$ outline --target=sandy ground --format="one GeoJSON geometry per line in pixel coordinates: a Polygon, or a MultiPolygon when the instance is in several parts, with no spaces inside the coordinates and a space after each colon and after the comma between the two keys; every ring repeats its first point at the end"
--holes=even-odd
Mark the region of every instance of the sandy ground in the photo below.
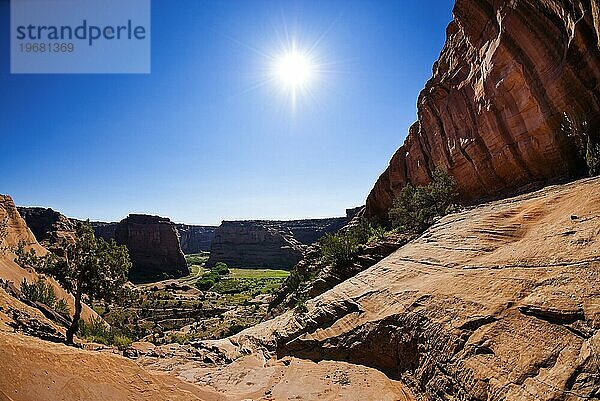
{"type": "Polygon", "coordinates": [[[149,373],[132,361],[117,355],[83,350],[43,341],[34,338],[12,333],[0,332],[0,400],[25,401],[94,400],[187,400],[204,400],[209,401],[223,399],[213,392],[186,383],[170,376],[149,373]]]}

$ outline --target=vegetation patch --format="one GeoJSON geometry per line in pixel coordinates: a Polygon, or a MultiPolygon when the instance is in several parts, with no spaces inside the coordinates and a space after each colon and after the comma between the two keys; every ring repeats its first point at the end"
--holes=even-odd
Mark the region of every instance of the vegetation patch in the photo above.
{"type": "Polygon", "coordinates": [[[114,346],[121,350],[128,348],[132,344],[133,340],[121,331],[107,326],[103,319],[99,317],[94,319],[93,317],[88,321],[80,320],[79,327],[78,336],[87,340],[93,342],[114,346]]]}
{"type": "Polygon", "coordinates": [[[319,241],[322,257],[327,261],[337,266],[343,266],[349,264],[355,258],[359,251],[359,247],[365,244],[378,242],[385,239],[387,235],[386,230],[382,227],[372,225],[365,219],[360,219],[357,224],[345,228],[334,234],[327,234],[319,241]]]}
{"type": "Polygon", "coordinates": [[[42,278],[38,278],[36,281],[30,284],[26,279],[22,280],[20,288],[22,295],[28,300],[32,302],[39,302],[58,312],[65,314],[70,314],[70,309],[68,303],[63,299],[56,296],[54,288],[52,285],[42,278]]]}
{"type": "Polygon", "coordinates": [[[435,219],[457,209],[456,202],[457,197],[456,186],[453,178],[443,168],[437,167],[432,174],[432,182],[428,185],[416,187],[410,184],[406,185],[394,201],[393,206],[388,213],[393,227],[398,231],[404,233],[421,233],[434,223],[435,219]]]}

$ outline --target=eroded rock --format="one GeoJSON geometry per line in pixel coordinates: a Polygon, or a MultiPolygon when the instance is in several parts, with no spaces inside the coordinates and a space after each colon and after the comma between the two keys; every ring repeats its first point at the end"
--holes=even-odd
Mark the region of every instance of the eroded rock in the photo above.
{"type": "Polygon", "coordinates": [[[411,127],[404,143],[391,159],[389,167],[379,178],[367,200],[366,216],[385,219],[394,198],[405,184],[423,185],[430,181],[431,173],[437,165],[444,166],[455,177],[462,201],[467,204],[474,204],[484,199],[495,199],[538,188],[548,183],[580,175],[585,171],[584,154],[588,135],[595,144],[600,140],[600,62],[598,6],[596,0],[571,0],[562,2],[550,0],[525,1],[457,0],[454,9],[454,21],[447,27],[447,39],[438,61],[434,64],[433,75],[418,98],[418,121],[411,127]]]}

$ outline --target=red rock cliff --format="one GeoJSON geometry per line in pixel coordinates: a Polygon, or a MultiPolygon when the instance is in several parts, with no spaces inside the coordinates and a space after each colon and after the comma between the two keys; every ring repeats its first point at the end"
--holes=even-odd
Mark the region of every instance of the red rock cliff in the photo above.
{"type": "Polygon", "coordinates": [[[498,198],[580,175],[586,170],[583,156],[587,136],[597,142],[600,123],[600,7],[597,0],[524,0],[504,1],[482,0],[457,0],[453,11],[454,19],[447,28],[447,39],[438,61],[434,64],[433,75],[418,98],[418,120],[410,129],[404,144],[394,155],[387,170],[381,175],[367,199],[366,214],[371,217],[386,217],[395,195],[408,183],[419,185],[427,183],[436,165],[443,165],[455,177],[462,201],[469,205],[487,199],[498,198]]]}
{"type": "Polygon", "coordinates": [[[133,266],[129,273],[130,280],[134,282],[146,282],[185,276],[189,273],[185,259],[180,247],[178,234],[174,224],[167,218],[156,216],[131,214],[115,226],[114,237],[117,243],[127,246],[133,266]]]}

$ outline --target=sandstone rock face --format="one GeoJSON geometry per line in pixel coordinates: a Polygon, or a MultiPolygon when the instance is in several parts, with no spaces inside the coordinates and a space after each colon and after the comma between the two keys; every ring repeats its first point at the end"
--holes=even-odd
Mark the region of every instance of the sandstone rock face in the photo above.
{"type": "Polygon", "coordinates": [[[284,221],[225,221],[217,228],[211,247],[211,251],[207,266],[212,266],[218,262],[223,262],[232,267],[258,267],[286,269],[290,269],[301,259],[306,246],[313,243],[325,234],[337,231],[346,223],[346,218],[333,218],[329,219],[315,219],[284,221]]]}
{"type": "Polygon", "coordinates": [[[454,9],[454,21],[447,27],[447,39],[438,61],[434,64],[433,75],[418,98],[418,120],[411,128],[403,145],[393,157],[388,168],[379,178],[367,200],[366,216],[385,218],[394,198],[406,183],[421,185],[428,182],[436,165],[443,165],[455,177],[462,200],[465,204],[512,195],[555,181],[580,175],[585,170],[583,159],[587,140],[598,143],[600,126],[600,63],[599,32],[600,20],[597,0],[526,0],[504,1],[480,0],[457,0],[454,9]]]}
{"type": "Polygon", "coordinates": [[[116,226],[114,237],[117,243],[127,246],[133,264],[130,276],[131,281],[155,281],[169,278],[185,276],[189,273],[183,253],[180,248],[178,235],[174,224],[167,218],[145,215],[131,214],[116,226]]]}
{"type": "Polygon", "coordinates": [[[41,254],[45,254],[45,250],[39,245],[35,237],[20,214],[11,197],[7,195],[0,195],[0,246],[2,250],[2,256],[7,260],[11,260],[12,251],[20,242],[24,242],[26,246],[32,247],[37,252],[41,254]]]}
{"type": "Polygon", "coordinates": [[[246,267],[290,269],[302,258],[304,248],[302,244],[294,238],[291,230],[265,221],[224,221],[216,231],[211,247],[210,256],[207,262],[208,267],[214,266],[218,262],[225,262],[231,267],[246,267]]]}
{"type": "Polygon", "coordinates": [[[182,224],[176,224],[176,228],[179,234],[181,247],[184,254],[194,254],[206,251],[210,251],[211,245],[214,238],[217,227],[213,226],[198,226],[182,224]]]}
{"type": "Polygon", "coordinates": [[[307,303],[307,313],[290,312],[246,330],[231,339],[232,344],[266,346],[282,355],[321,360],[341,360],[373,367],[409,384],[418,400],[502,400],[513,401],[594,399],[600,396],[600,215],[600,181],[597,177],[501,201],[494,202],[445,217],[422,235],[380,262],[307,303]]]}
{"type": "Polygon", "coordinates": [[[38,242],[48,246],[60,245],[63,241],[70,242],[74,242],[76,235],[76,222],[66,217],[60,213],[49,208],[25,207],[20,207],[17,209],[35,236],[38,242]]]}

